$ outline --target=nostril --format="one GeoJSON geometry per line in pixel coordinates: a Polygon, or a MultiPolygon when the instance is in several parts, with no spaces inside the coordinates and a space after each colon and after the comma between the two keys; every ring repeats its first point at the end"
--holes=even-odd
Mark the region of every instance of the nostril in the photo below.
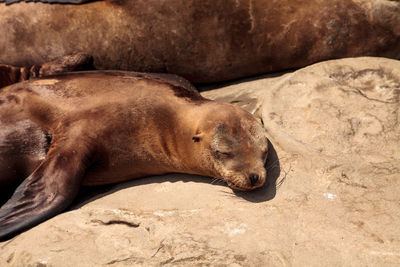
{"type": "Polygon", "coordinates": [[[251,173],[249,176],[252,187],[253,186],[256,184],[259,179],[259,175],[257,174],[251,173]]]}

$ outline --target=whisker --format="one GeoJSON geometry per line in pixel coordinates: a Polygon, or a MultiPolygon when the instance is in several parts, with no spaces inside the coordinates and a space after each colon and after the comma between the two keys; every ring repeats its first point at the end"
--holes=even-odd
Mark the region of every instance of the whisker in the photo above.
{"type": "Polygon", "coordinates": [[[211,182],[210,184],[224,184],[225,182],[223,178],[224,177],[214,177],[211,182]]]}
{"type": "Polygon", "coordinates": [[[225,181],[222,181],[222,180],[218,178],[214,178],[211,182],[211,184],[221,184],[225,181]]]}
{"type": "Polygon", "coordinates": [[[267,165],[266,167],[267,171],[268,171],[274,168],[278,167],[279,160],[276,160],[272,163],[267,165]]]}
{"type": "Polygon", "coordinates": [[[291,164],[290,163],[288,171],[283,170],[284,174],[282,178],[282,179],[279,180],[276,185],[276,188],[279,189],[280,187],[286,179],[289,172],[290,172],[291,168],[291,164]]]}

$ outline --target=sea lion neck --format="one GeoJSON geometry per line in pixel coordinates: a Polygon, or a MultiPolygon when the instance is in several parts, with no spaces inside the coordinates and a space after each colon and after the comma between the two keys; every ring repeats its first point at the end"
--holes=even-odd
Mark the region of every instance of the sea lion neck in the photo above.
{"type": "MultiPolygon", "coordinates": [[[[204,112],[204,105],[208,105],[205,103],[198,104],[188,103],[182,104],[182,109],[185,112],[178,113],[175,128],[175,130],[170,134],[173,135],[176,143],[175,148],[176,156],[179,160],[176,172],[184,173],[188,173],[206,176],[215,176],[216,172],[211,163],[207,158],[209,158],[204,148],[208,148],[212,137],[211,135],[212,129],[210,128],[203,128],[202,125],[209,115],[210,114],[204,112]]],[[[175,143],[170,141],[169,144],[175,143]]]]}

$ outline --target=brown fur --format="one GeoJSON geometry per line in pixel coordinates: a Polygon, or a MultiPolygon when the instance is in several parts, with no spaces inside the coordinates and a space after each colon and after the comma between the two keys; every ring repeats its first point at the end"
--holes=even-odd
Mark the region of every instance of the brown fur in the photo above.
{"type": "Polygon", "coordinates": [[[26,66],[50,61],[60,57],[77,52],[86,52],[93,55],[98,69],[114,69],[153,72],[165,72],[178,74],[194,82],[214,82],[309,65],[316,62],[334,58],[364,56],[379,56],[400,59],[400,3],[396,1],[374,0],[283,0],[279,1],[261,0],[204,0],[200,1],[188,0],[169,0],[168,2],[156,0],[117,1],[98,1],[82,5],[58,5],[23,3],[8,6],[0,5],[0,63],[18,66],[26,66]]]}
{"type": "Polygon", "coordinates": [[[264,129],[251,114],[233,105],[211,101],[202,97],[189,82],[177,76],[122,72],[96,72],[78,72],[26,81],[3,88],[0,97],[0,183],[24,179],[6,168],[11,165],[11,159],[25,165],[25,172],[20,174],[32,173],[18,188],[7,204],[0,209],[0,239],[8,237],[62,211],[73,199],[80,185],[96,185],[120,182],[144,176],[172,173],[187,173],[214,177],[226,181],[231,188],[242,190],[249,190],[262,186],[266,178],[265,161],[268,147],[264,129]]]}

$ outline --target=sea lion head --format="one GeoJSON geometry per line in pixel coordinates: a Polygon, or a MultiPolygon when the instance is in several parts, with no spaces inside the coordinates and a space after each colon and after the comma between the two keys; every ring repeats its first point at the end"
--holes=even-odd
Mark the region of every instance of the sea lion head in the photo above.
{"type": "Polygon", "coordinates": [[[209,152],[205,155],[207,161],[212,162],[212,167],[214,170],[214,176],[226,182],[232,189],[241,190],[251,190],[262,186],[266,180],[266,171],[265,166],[268,150],[268,142],[265,131],[262,125],[258,122],[254,116],[238,107],[231,105],[218,103],[219,109],[210,109],[208,113],[203,120],[203,131],[199,130],[199,134],[193,137],[193,140],[204,141],[205,150],[209,152]]]}

